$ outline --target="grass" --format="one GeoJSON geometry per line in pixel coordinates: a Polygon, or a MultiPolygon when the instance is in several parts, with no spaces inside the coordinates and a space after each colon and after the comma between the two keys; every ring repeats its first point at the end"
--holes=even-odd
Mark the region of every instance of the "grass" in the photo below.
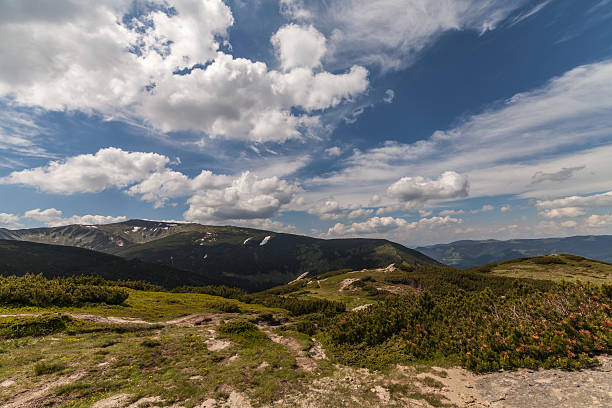
{"type": "Polygon", "coordinates": [[[77,307],[0,307],[0,314],[41,313],[57,312],[64,313],[73,313],[94,314],[104,316],[111,316],[137,318],[154,322],[163,321],[206,311],[216,311],[235,310],[245,313],[251,313],[270,312],[280,314],[286,313],[283,309],[269,308],[256,304],[247,304],[234,300],[205,294],[187,293],[152,292],[127,289],[129,296],[128,300],[122,305],[91,304],[77,307]]]}
{"type": "Polygon", "coordinates": [[[34,369],[34,375],[38,376],[46,374],[50,374],[58,372],[63,370],[66,368],[66,364],[62,362],[54,362],[42,361],[35,364],[34,369]]]}
{"type": "Polygon", "coordinates": [[[612,264],[599,261],[592,260],[578,256],[567,254],[545,256],[523,259],[519,259],[492,264],[489,269],[489,273],[499,276],[518,278],[543,279],[550,280],[558,282],[563,281],[568,281],[589,282],[597,284],[612,283],[612,264]]]}

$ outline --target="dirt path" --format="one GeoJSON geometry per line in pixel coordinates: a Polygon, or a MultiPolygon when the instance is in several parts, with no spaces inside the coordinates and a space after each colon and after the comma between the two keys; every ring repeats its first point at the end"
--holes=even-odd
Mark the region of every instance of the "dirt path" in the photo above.
{"type": "MultiPolygon", "coordinates": [[[[204,324],[218,324],[223,317],[227,318],[227,314],[219,313],[204,313],[194,314],[170,320],[159,322],[151,322],[136,318],[125,317],[105,316],[91,314],[73,313],[59,313],[76,319],[91,323],[123,325],[167,326],[192,327],[204,324]]],[[[13,317],[31,317],[40,316],[46,313],[23,313],[21,314],[1,314],[0,318],[13,317]]]]}
{"type": "Polygon", "coordinates": [[[298,368],[308,372],[314,372],[318,367],[316,360],[324,359],[326,357],[321,345],[315,339],[312,347],[308,350],[304,350],[303,348],[294,338],[277,334],[268,327],[263,325],[258,325],[258,328],[270,338],[273,342],[285,346],[296,354],[296,364],[298,368]]]}

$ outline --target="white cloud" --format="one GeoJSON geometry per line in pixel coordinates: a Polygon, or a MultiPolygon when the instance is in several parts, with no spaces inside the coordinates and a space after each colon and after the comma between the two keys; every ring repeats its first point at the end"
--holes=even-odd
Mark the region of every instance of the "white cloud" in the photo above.
{"type": "Polygon", "coordinates": [[[108,148],[99,150],[95,155],[85,154],[72,157],[64,161],[52,161],[47,166],[13,172],[1,179],[0,183],[9,184],[20,184],[35,187],[45,192],[61,194],[84,193],[92,193],[99,192],[111,187],[122,188],[144,179],[153,173],[163,170],[170,160],[165,156],[153,153],[127,152],[117,148],[108,148]]]}
{"type": "Polygon", "coordinates": [[[325,153],[330,156],[335,157],[340,156],[342,152],[340,148],[338,146],[335,146],[325,149],[325,153]]]}
{"type": "Polygon", "coordinates": [[[7,213],[0,213],[0,226],[1,228],[5,228],[14,229],[22,227],[22,224],[18,221],[20,221],[20,217],[16,215],[7,213]]]}
{"type": "Polygon", "coordinates": [[[425,217],[429,216],[434,212],[431,210],[420,209],[418,212],[421,217],[425,217]]]}
{"type": "Polygon", "coordinates": [[[388,104],[392,103],[395,97],[395,93],[392,89],[388,89],[385,91],[385,95],[383,98],[383,102],[387,103],[388,104]]]}
{"type": "Polygon", "coordinates": [[[306,68],[313,69],[321,66],[321,60],[326,52],[326,39],[318,30],[311,25],[307,26],[301,26],[294,24],[289,24],[280,28],[271,38],[271,42],[274,47],[281,64],[283,70],[288,71],[294,68],[306,68]]]}
{"type": "Polygon", "coordinates": [[[500,211],[502,212],[506,212],[510,211],[512,207],[509,205],[504,205],[500,207],[500,211]]]}
{"type": "Polygon", "coordinates": [[[348,213],[347,217],[350,219],[361,218],[365,218],[371,215],[374,211],[373,209],[360,208],[360,209],[353,210],[348,213]]]}
{"type": "Polygon", "coordinates": [[[495,208],[494,206],[490,205],[483,205],[481,208],[475,209],[471,211],[469,211],[473,214],[485,212],[489,212],[494,210],[495,208]]]}
{"type": "Polygon", "coordinates": [[[532,8],[529,10],[513,18],[510,24],[511,26],[519,23],[536,14],[546,7],[553,0],[545,0],[532,8]]]}
{"type": "Polygon", "coordinates": [[[536,203],[536,207],[540,209],[562,209],[568,207],[597,208],[612,207],[612,191],[609,192],[587,196],[573,196],[551,200],[541,200],[536,203]]]}
{"type": "Polygon", "coordinates": [[[404,202],[422,202],[434,199],[447,199],[465,197],[468,195],[469,184],[466,176],[464,176],[452,171],[446,171],[440,175],[439,179],[433,180],[421,176],[413,177],[404,177],[399,180],[388,187],[387,193],[390,197],[399,199],[404,202]]]}
{"type": "Polygon", "coordinates": [[[455,224],[462,223],[462,220],[448,216],[444,217],[421,218],[419,221],[409,222],[402,218],[386,217],[373,217],[363,222],[353,223],[349,225],[338,223],[329,229],[327,233],[328,236],[365,235],[388,233],[397,230],[405,230],[428,229],[455,224]]]}
{"type": "Polygon", "coordinates": [[[345,217],[348,209],[344,207],[337,201],[332,197],[331,197],[317,203],[306,211],[310,214],[317,215],[320,219],[325,220],[336,220],[345,217]]]}
{"type": "Polygon", "coordinates": [[[465,211],[463,210],[458,210],[450,209],[448,210],[443,210],[439,212],[440,217],[441,216],[445,216],[460,215],[465,213],[465,211]]]}
{"type": "Polygon", "coordinates": [[[587,226],[592,227],[603,227],[612,225],[612,214],[600,215],[595,215],[595,214],[586,218],[585,223],[587,226]]]}
{"type": "Polygon", "coordinates": [[[573,228],[577,227],[578,223],[576,221],[572,220],[568,220],[560,223],[561,227],[568,228],[573,228]]]}
{"type": "Polygon", "coordinates": [[[561,208],[554,208],[546,210],[539,212],[540,215],[546,218],[552,219],[559,218],[564,218],[569,217],[569,218],[582,216],[586,214],[585,209],[577,207],[563,207],[561,208]]]}
{"type": "Polygon", "coordinates": [[[190,206],[184,214],[185,221],[204,222],[214,222],[234,220],[263,219],[272,217],[280,213],[285,206],[289,204],[300,190],[298,186],[289,183],[276,177],[262,178],[246,172],[233,180],[229,186],[218,188],[198,191],[186,201],[190,206]]]}
{"type": "Polygon", "coordinates": [[[459,1],[437,0],[336,0],[332,2],[309,2],[281,0],[281,9],[287,14],[299,20],[310,20],[321,29],[332,33],[329,46],[336,60],[352,60],[360,64],[376,64],[387,70],[402,68],[414,62],[419,52],[432,43],[445,32],[452,30],[475,30],[482,33],[492,29],[511,12],[523,4],[524,0],[510,2],[499,0],[471,0],[459,1]]]}
{"type": "Polygon", "coordinates": [[[311,111],[331,108],[364,92],[368,86],[367,71],[364,67],[344,65],[345,73],[334,74],[323,70],[315,73],[325,52],[325,37],[312,26],[286,25],[273,38],[286,72],[270,71],[265,63],[238,58],[221,51],[219,40],[227,37],[227,30],[233,23],[232,12],[222,0],[155,0],[139,6],[140,14],[127,20],[130,3],[113,0],[99,0],[93,6],[74,0],[56,0],[51,8],[33,0],[8,0],[0,3],[0,55],[3,62],[0,72],[0,97],[8,98],[18,104],[58,111],[75,110],[130,122],[142,122],[164,132],[179,131],[202,132],[209,136],[263,142],[282,142],[307,135],[320,127],[318,116],[311,111]],[[292,114],[292,108],[302,108],[307,114],[292,114]],[[299,54],[292,46],[296,41],[300,43],[299,54]],[[175,71],[187,68],[180,76],[175,71]],[[173,12],[163,11],[171,7],[173,12]]]}
{"type": "Polygon", "coordinates": [[[517,95],[481,113],[467,118],[464,122],[449,130],[434,132],[429,139],[407,144],[389,141],[378,147],[363,151],[357,151],[341,163],[345,166],[339,171],[309,180],[305,184],[333,190],[336,197],[364,203],[374,194],[379,194],[380,184],[393,183],[398,174],[419,174],[430,178],[450,168],[470,179],[470,197],[477,197],[516,194],[525,197],[543,198],[565,194],[587,193],[609,189],[609,176],[612,172],[612,144],[609,137],[612,127],[612,116],[608,114],[612,109],[612,60],[599,63],[577,67],[539,88],[517,95]],[[550,179],[564,177],[563,169],[570,169],[587,162],[589,171],[572,170],[570,178],[561,183],[550,179]],[[532,184],[534,174],[539,173],[539,183],[532,184]],[[359,193],[349,186],[360,185],[359,193]]]}
{"type": "Polygon", "coordinates": [[[87,215],[79,216],[75,215],[67,218],[63,218],[63,212],[54,208],[42,210],[38,208],[32,210],[26,211],[23,217],[24,218],[32,219],[41,222],[51,227],[56,226],[78,224],[91,225],[121,222],[126,220],[126,216],[118,216],[118,217],[98,215],[87,215]]]}
{"type": "Polygon", "coordinates": [[[167,77],[159,81],[149,96],[143,100],[142,114],[152,124],[163,131],[202,131],[212,137],[223,137],[261,142],[283,142],[290,139],[297,139],[320,126],[318,116],[305,114],[297,116],[291,113],[291,107],[299,107],[309,112],[331,108],[364,92],[368,85],[368,72],[362,67],[354,66],[347,72],[335,75],[325,71],[314,73],[310,68],[297,68],[285,73],[268,70],[266,64],[232,56],[219,52],[214,61],[204,69],[195,69],[188,75],[167,77]]]}

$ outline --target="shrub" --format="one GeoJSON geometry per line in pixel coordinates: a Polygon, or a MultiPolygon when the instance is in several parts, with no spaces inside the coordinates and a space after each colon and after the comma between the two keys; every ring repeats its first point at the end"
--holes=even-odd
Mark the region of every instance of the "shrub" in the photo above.
{"type": "Polygon", "coordinates": [[[480,291],[449,290],[425,291],[417,296],[389,296],[382,302],[362,311],[337,316],[324,330],[324,337],[329,341],[328,347],[341,362],[378,368],[398,360],[391,357],[392,353],[405,359],[430,361],[441,358],[459,362],[468,369],[479,372],[522,367],[536,367],[574,369],[596,364],[595,355],[612,352],[612,325],[609,286],[598,287],[581,284],[561,284],[543,293],[523,282],[515,282],[503,297],[495,293],[494,288],[486,287],[480,291]]]}
{"type": "Polygon", "coordinates": [[[238,313],[242,310],[240,308],[237,304],[227,301],[223,301],[225,302],[219,302],[212,304],[211,303],[211,308],[224,312],[229,313],[238,313]]]}
{"type": "Polygon", "coordinates": [[[44,336],[64,331],[75,320],[67,316],[55,314],[27,317],[13,317],[0,320],[0,338],[4,339],[11,338],[19,338],[29,336],[44,336]]]}
{"type": "Polygon", "coordinates": [[[69,279],[47,279],[39,275],[28,274],[20,277],[14,276],[0,277],[0,305],[23,306],[66,306],[90,303],[122,304],[129,296],[127,290],[116,287],[100,286],[86,284],[79,284],[69,279]]]}

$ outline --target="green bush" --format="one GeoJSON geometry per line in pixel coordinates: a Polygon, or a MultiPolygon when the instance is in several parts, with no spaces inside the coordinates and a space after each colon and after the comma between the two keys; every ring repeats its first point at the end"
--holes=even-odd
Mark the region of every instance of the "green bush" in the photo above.
{"type": "Polygon", "coordinates": [[[563,259],[558,256],[542,256],[538,257],[535,257],[531,259],[532,262],[539,265],[558,264],[566,264],[566,263],[563,259]]]}
{"type": "Polygon", "coordinates": [[[417,296],[389,296],[382,302],[359,312],[340,315],[324,329],[329,348],[341,362],[378,368],[396,362],[398,356],[408,360],[433,360],[441,358],[459,362],[468,369],[479,372],[522,367],[536,367],[574,369],[596,364],[595,355],[612,352],[612,334],[611,301],[609,288],[580,284],[562,284],[543,292],[521,282],[516,282],[500,297],[492,287],[486,287],[480,291],[450,290],[453,285],[441,285],[448,290],[425,291],[417,296]]]}
{"type": "Polygon", "coordinates": [[[63,332],[67,327],[75,322],[75,320],[65,315],[51,314],[46,315],[22,317],[12,317],[0,319],[0,339],[19,338],[29,336],[44,336],[56,333],[63,332]]]}
{"type": "Polygon", "coordinates": [[[240,308],[237,304],[227,301],[222,301],[224,302],[217,302],[211,305],[211,308],[224,312],[229,313],[240,313],[241,309],[240,308]]]}
{"type": "Polygon", "coordinates": [[[17,306],[38,306],[42,307],[53,306],[68,306],[89,303],[122,304],[129,296],[128,292],[124,289],[116,287],[100,286],[89,284],[80,284],[72,279],[47,279],[40,275],[27,274],[23,276],[0,277],[0,305],[17,306]]]}

